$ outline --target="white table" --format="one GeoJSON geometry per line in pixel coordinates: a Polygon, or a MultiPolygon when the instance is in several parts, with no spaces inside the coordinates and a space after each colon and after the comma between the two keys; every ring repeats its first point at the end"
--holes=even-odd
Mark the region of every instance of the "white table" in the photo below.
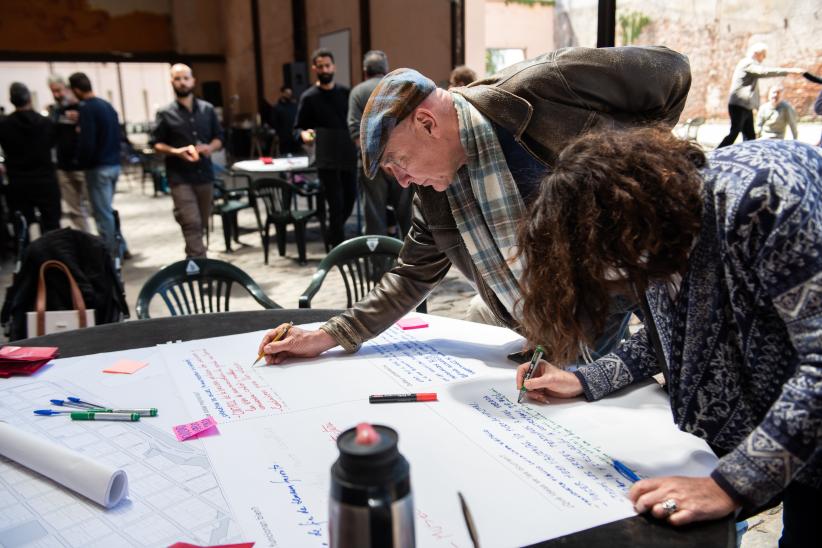
{"type": "MultiPolygon", "coordinates": [[[[581,435],[629,464],[640,464],[640,474],[699,473],[713,458],[700,441],[681,443],[664,396],[649,385],[590,404],[578,400],[514,406],[513,365],[504,356],[522,343],[516,335],[503,329],[426,315],[430,328],[405,332],[393,329],[351,356],[334,349],[322,358],[275,368],[248,368],[262,332],[171,345],[149,346],[169,338],[191,338],[271,326],[288,317],[297,323],[313,320],[296,311],[279,310],[199,317],[154,319],[130,323],[144,331],[136,340],[128,323],[89,328],[76,335],[106,341],[112,351],[136,344],[146,346],[108,354],[64,359],[33,377],[10,379],[0,385],[0,418],[126,469],[133,489],[129,501],[108,512],[0,458],[0,482],[7,490],[3,515],[20,541],[24,534],[57,544],[164,545],[180,540],[205,544],[275,540],[286,546],[319,546],[326,538],[328,471],[337,454],[333,438],[341,430],[363,419],[390,425],[400,431],[400,448],[412,464],[418,546],[470,546],[454,492],[461,489],[470,503],[484,546],[525,544],[570,528],[567,520],[585,519],[591,510],[572,512],[553,507],[555,498],[527,488],[517,466],[517,455],[486,440],[482,430],[504,437],[508,428],[529,428],[526,423],[502,411],[523,409],[529,425],[552,424],[566,433],[550,440],[555,443],[581,435]],[[161,407],[160,416],[130,424],[70,422],[60,417],[35,417],[30,410],[69,393],[90,401],[161,407]],[[428,386],[440,394],[441,401],[431,404],[368,405],[367,394],[399,392],[401,383],[419,375],[433,378],[415,380],[409,391],[428,386]],[[180,444],[171,435],[171,426],[202,417],[206,413],[218,418],[220,434],[180,444]],[[102,366],[124,357],[149,362],[138,374],[113,376],[101,373],[102,366]],[[495,386],[506,396],[486,406],[481,395],[495,392],[495,386]],[[220,419],[216,409],[233,410],[232,400],[243,414],[220,419]],[[170,326],[179,321],[198,323],[200,332],[170,326]],[[288,470],[289,483],[274,475],[279,470],[288,470]],[[129,337],[114,336],[114,330],[129,330],[129,337]],[[247,323],[251,316],[261,315],[262,323],[247,323]],[[522,506],[510,504],[512,491],[522,506]]],[[[602,544],[603,539],[628,539],[633,546],[704,546],[733,545],[731,519],[679,530],[642,517],[632,517],[591,529],[545,546],[586,546],[602,544]]],[[[99,346],[65,347],[65,355],[103,350],[99,346]]],[[[38,345],[59,342],[52,336],[29,341],[38,345]]]]}
{"type": "Polygon", "coordinates": [[[253,160],[245,160],[234,163],[231,167],[231,171],[247,172],[252,174],[285,172],[308,168],[310,159],[306,156],[298,156],[296,157],[273,158],[271,163],[264,163],[261,159],[253,160]]]}

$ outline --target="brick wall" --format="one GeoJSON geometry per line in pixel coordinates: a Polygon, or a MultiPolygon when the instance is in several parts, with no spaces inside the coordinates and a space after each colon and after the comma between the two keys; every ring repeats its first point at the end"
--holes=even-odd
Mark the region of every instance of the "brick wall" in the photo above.
{"type": "MultiPolygon", "coordinates": [[[[688,55],[692,66],[693,83],[682,119],[698,116],[721,119],[727,117],[727,98],[733,69],[752,43],[762,41],[769,45],[768,56],[764,63],[771,66],[797,66],[805,68],[818,75],[822,75],[822,5],[818,0],[796,0],[792,2],[783,2],[776,0],[760,0],[756,2],[704,0],[692,0],[688,2],[671,2],[660,0],[621,0],[618,4],[618,15],[633,11],[644,13],[650,20],[634,43],[639,44],[661,44],[688,55]]],[[[766,98],[768,86],[780,82],[785,89],[784,98],[792,104],[801,118],[820,119],[813,114],[812,105],[822,87],[795,75],[786,77],[761,80],[760,87],[763,103],[766,98]]],[[[617,42],[621,41],[619,21],[617,23],[617,42]]]]}

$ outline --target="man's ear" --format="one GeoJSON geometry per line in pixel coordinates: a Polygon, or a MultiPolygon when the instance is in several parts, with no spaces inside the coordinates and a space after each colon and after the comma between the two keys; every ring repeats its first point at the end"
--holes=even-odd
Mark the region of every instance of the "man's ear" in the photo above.
{"type": "Polygon", "coordinates": [[[414,113],[413,118],[416,128],[432,136],[438,136],[439,132],[439,126],[436,118],[432,111],[425,108],[417,108],[414,113]]]}

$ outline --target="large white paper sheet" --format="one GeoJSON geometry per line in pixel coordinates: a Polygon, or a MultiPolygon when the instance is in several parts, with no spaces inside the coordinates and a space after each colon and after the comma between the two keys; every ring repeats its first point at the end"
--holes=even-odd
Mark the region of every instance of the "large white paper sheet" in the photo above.
{"type": "Polygon", "coordinates": [[[411,464],[418,546],[471,546],[455,492],[462,491],[472,509],[483,546],[514,546],[536,542],[635,515],[626,497],[628,482],[611,467],[611,458],[618,457],[644,476],[673,473],[702,476],[712,469],[716,459],[703,442],[674,428],[665,395],[652,383],[593,404],[579,400],[518,406],[513,379],[515,365],[504,357],[521,346],[521,339],[510,331],[431,316],[429,329],[408,331],[392,328],[351,356],[335,350],[318,359],[296,361],[280,367],[248,367],[262,332],[166,346],[162,351],[189,411],[195,416],[210,414],[218,420],[223,436],[203,440],[242,528],[257,539],[267,539],[266,545],[320,546],[327,542],[328,472],[337,455],[335,435],[363,420],[392,426],[400,433],[400,449],[411,464]],[[437,391],[440,401],[429,404],[369,405],[368,394],[437,391]]]}

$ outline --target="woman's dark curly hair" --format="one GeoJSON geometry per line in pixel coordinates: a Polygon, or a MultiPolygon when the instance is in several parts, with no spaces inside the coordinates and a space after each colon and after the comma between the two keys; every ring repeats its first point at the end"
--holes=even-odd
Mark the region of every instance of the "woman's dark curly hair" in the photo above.
{"type": "Polygon", "coordinates": [[[649,282],[668,279],[676,273],[684,273],[692,243],[699,230],[702,209],[700,168],[706,164],[705,154],[694,144],[674,137],[669,130],[656,128],[589,133],[568,146],[560,155],[553,171],[542,183],[539,195],[519,229],[519,250],[525,261],[523,277],[523,327],[528,340],[546,347],[546,358],[558,364],[565,364],[577,359],[582,344],[590,345],[603,328],[612,294],[619,293],[635,296],[644,291],[649,282]]]}

